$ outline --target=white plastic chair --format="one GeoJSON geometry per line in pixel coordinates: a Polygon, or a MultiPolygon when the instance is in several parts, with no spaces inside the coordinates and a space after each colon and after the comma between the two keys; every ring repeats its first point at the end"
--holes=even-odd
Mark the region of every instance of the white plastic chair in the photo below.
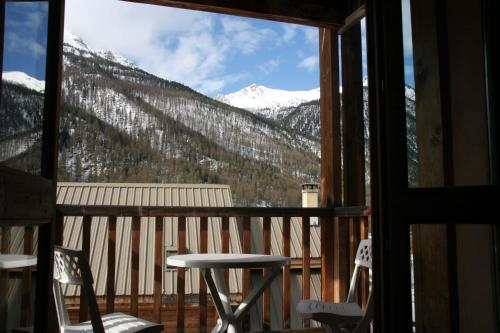
{"type": "Polygon", "coordinates": [[[335,333],[348,332],[357,333],[366,332],[373,317],[373,307],[371,293],[371,287],[369,294],[365,312],[354,300],[359,273],[361,268],[371,269],[372,265],[372,254],[371,239],[361,240],[358,248],[355,260],[355,267],[351,281],[347,299],[345,303],[330,303],[314,300],[302,300],[298,303],[296,308],[299,315],[307,319],[312,319],[324,324],[329,333],[335,333]]]}
{"type": "Polygon", "coordinates": [[[54,252],[54,275],[53,288],[59,325],[61,333],[70,333],[93,332],[99,333],[110,332],[116,333],[120,332],[163,332],[163,325],[155,323],[122,313],[113,313],[100,316],[94,291],[92,286],[93,282],[92,274],[87,260],[82,251],[73,249],[56,246],[54,252]],[[89,311],[91,320],[82,323],[74,324],[70,323],[68,312],[65,305],[61,284],[81,285],[81,293],[85,295],[89,307],[89,311]]]}

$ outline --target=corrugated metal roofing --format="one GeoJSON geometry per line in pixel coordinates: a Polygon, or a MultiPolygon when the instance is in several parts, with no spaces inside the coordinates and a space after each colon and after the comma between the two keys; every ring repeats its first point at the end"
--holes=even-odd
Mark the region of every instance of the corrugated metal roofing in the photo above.
{"type": "MultiPolygon", "coordinates": [[[[112,205],[135,206],[182,206],[205,207],[232,207],[232,199],[229,185],[185,184],[141,184],[99,183],[58,183],[57,204],[78,205],[112,205]]],[[[94,217],[92,221],[91,236],[91,265],[97,295],[105,295],[106,291],[108,222],[106,217],[94,217]]],[[[130,295],[131,245],[131,218],[126,218],[117,218],[116,280],[115,285],[117,295],[130,295]]],[[[140,295],[149,295],[153,294],[154,276],[154,218],[141,218],[140,238],[139,291],[140,295]]],[[[65,217],[63,242],[65,246],[81,248],[82,217],[65,217]]],[[[186,240],[188,251],[195,253],[199,251],[199,219],[188,218],[186,225],[186,240]]],[[[208,229],[208,252],[221,252],[221,239],[220,235],[221,221],[217,218],[210,218],[208,229]]],[[[177,248],[177,218],[164,218],[164,231],[163,238],[165,250],[177,248]]],[[[176,271],[169,269],[163,269],[163,293],[172,294],[176,292],[176,271]]],[[[186,294],[198,294],[199,282],[199,270],[191,269],[186,272],[186,294]]],[[[241,243],[235,220],[230,219],[230,252],[241,253],[241,243]]],[[[241,271],[233,270],[230,274],[230,291],[235,292],[241,291],[241,271]]],[[[77,288],[69,288],[66,292],[67,296],[79,294],[77,288]]]]}

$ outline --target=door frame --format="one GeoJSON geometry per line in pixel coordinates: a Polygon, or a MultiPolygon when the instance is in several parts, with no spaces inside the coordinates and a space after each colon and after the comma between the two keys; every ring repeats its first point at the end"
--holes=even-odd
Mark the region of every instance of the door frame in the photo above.
{"type": "MultiPolygon", "coordinates": [[[[61,91],[62,58],[64,26],[64,0],[33,0],[48,3],[48,16],[46,61],[44,102],[42,132],[41,167],[40,175],[33,175],[6,167],[0,167],[0,182],[2,186],[0,190],[0,226],[19,225],[38,225],[37,284],[35,295],[35,307],[34,332],[39,333],[53,331],[52,325],[55,318],[55,311],[46,311],[50,308],[55,309],[52,294],[53,253],[57,178],[57,153],[59,116],[61,91]],[[47,313],[53,313],[54,317],[48,317],[47,313]]],[[[3,40],[5,13],[6,0],[2,0],[0,14],[0,57],[3,61],[3,40]]],[[[4,63],[0,62],[1,70],[4,63]]]]}
{"type": "MultiPolygon", "coordinates": [[[[439,223],[448,225],[449,239],[453,239],[454,227],[457,223],[494,223],[500,192],[499,185],[484,186],[430,188],[408,188],[404,78],[401,0],[375,0],[367,2],[367,32],[370,118],[372,193],[374,263],[375,332],[411,332],[411,288],[409,251],[410,247],[409,236],[410,225],[414,223],[427,224],[439,223]]],[[[498,99],[498,88],[493,85],[494,81],[492,75],[487,75],[492,93],[489,95],[491,127],[493,133],[499,133],[498,111],[493,108],[498,99]]],[[[498,137],[492,139],[492,145],[498,154],[500,146],[498,137]]],[[[491,170],[497,180],[500,172],[497,164],[491,170]]],[[[458,314],[452,303],[450,311],[453,320],[458,314]]],[[[455,266],[452,262],[449,266],[450,274],[455,274],[455,266]]],[[[491,33],[492,27],[490,23],[485,31],[491,33]]],[[[490,59],[495,59],[491,53],[490,59]]]]}

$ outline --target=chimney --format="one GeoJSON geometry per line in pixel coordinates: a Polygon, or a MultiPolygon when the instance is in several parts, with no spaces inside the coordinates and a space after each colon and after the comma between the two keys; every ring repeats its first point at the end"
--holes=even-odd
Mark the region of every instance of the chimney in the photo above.
{"type": "MultiPolygon", "coordinates": [[[[315,183],[303,183],[302,186],[302,208],[317,208],[319,205],[319,184],[315,183]]],[[[310,217],[310,226],[319,226],[319,221],[318,217],[310,217]]]]}

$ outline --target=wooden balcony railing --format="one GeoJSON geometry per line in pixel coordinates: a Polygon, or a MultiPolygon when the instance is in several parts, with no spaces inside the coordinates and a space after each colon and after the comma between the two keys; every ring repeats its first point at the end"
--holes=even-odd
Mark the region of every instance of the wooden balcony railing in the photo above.
{"type": "MultiPolygon", "coordinates": [[[[106,293],[106,312],[113,312],[115,307],[115,278],[117,223],[117,217],[131,217],[131,265],[130,313],[137,316],[139,311],[139,271],[140,227],[141,217],[154,217],[155,228],[154,237],[154,271],[153,320],[164,323],[167,319],[162,317],[162,271],[165,259],[163,239],[164,217],[177,217],[178,227],[177,247],[179,255],[186,252],[186,228],[187,218],[195,218],[199,221],[200,253],[206,253],[208,249],[208,231],[209,218],[221,218],[221,248],[223,253],[228,253],[230,241],[229,225],[230,217],[242,220],[242,253],[250,253],[251,236],[250,225],[254,218],[262,218],[263,254],[271,254],[271,230],[272,218],[280,218],[283,224],[282,231],[283,235],[282,254],[290,257],[291,219],[296,218],[302,222],[301,246],[302,250],[302,298],[310,298],[311,293],[310,288],[311,265],[310,250],[310,217],[319,217],[322,224],[335,223],[335,240],[327,240],[336,242],[335,253],[321,253],[322,257],[334,257],[335,288],[344,290],[338,293],[343,296],[348,287],[350,275],[353,271],[354,259],[359,240],[368,237],[368,219],[371,211],[365,207],[316,208],[254,208],[232,207],[223,208],[201,207],[142,207],[120,206],[87,206],[57,205],[58,210],[56,243],[62,244],[64,217],[83,217],[82,238],[82,250],[90,255],[90,246],[92,217],[108,217],[108,233],[106,293]]],[[[177,315],[176,322],[177,332],[183,332],[185,323],[185,270],[177,269],[177,315]]],[[[296,305],[290,303],[290,267],[284,267],[283,272],[283,289],[282,298],[283,328],[290,328],[291,307],[296,305]]],[[[208,307],[207,287],[200,276],[199,295],[199,332],[207,332],[208,307]]],[[[263,294],[263,315],[264,329],[270,328],[271,294],[269,289],[263,294]]],[[[368,293],[368,274],[363,274],[360,279],[359,302],[365,304],[368,293]]],[[[242,297],[246,296],[250,289],[250,270],[243,270],[242,287],[242,297]]],[[[81,321],[87,320],[88,315],[85,299],[80,299],[79,317],[81,321]]],[[[309,322],[304,322],[304,327],[309,327],[309,322]]],[[[230,276],[226,274],[227,281],[230,276]]]]}

